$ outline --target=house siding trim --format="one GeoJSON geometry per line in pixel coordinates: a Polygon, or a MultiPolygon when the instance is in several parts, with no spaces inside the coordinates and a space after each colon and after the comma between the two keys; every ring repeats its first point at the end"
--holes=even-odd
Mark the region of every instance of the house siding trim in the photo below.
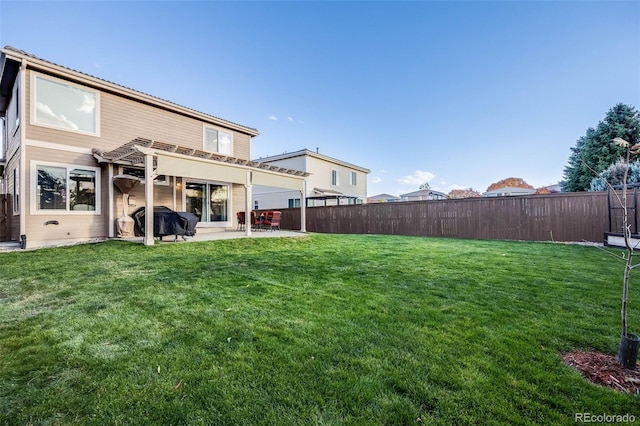
{"type": "Polygon", "coordinates": [[[83,148],[75,146],[65,145],[61,144],[42,141],[30,139],[25,139],[24,145],[49,149],[60,151],[72,152],[82,154],[92,155],[92,150],[87,148],[83,148]]]}

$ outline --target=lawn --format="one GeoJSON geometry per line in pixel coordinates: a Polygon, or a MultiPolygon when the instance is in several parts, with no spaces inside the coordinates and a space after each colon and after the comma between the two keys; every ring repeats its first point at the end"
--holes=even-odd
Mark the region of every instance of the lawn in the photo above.
{"type": "MultiPolygon", "coordinates": [[[[592,385],[559,358],[563,350],[584,349],[616,353],[619,338],[622,266],[601,249],[575,245],[420,238],[416,237],[314,234],[303,238],[247,239],[155,245],[151,247],[120,241],[0,255],[0,424],[89,424],[242,425],[575,424],[575,413],[631,414],[640,419],[640,398],[592,385]]],[[[630,331],[640,332],[640,294],[637,277],[631,278],[630,331]]]]}

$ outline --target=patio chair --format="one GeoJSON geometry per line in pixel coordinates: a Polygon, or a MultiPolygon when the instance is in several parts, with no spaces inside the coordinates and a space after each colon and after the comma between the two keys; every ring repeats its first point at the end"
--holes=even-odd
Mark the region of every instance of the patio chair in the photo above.
{"type": "Polygon", "coordinates": [[[264,223],[265,228],[268,227],[273,232],[276,228],[280,231],[280,226],[281,212],[279,211],[275,211],[271,212],[268,212],[272,215],[267,215],[267,219],[264,223]]]}
{"type": "Polygon", "coordinates": [[[253,230],[262,230],[263,228],[263,217],[262,215],[258,215],[255,211],[251,211],[251,226],[253,230]]]}
{"type": "Polygon", "coordinates": [[[238,225],[237,230],[244,230],[245,228],[245,213],[244,211],[240,211],[238,212],[237,213],[237,217],[238,225]]]}

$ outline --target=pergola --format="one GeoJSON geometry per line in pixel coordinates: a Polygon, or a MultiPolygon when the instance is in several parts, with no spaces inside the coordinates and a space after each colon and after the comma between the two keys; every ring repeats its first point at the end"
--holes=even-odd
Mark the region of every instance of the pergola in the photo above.
{"type": "MultiPolygon", "coordinates": [[[[198,179],[223,181],[243,185],[245,189],[245,211],[249,212],[252,208],[252,185],[270,186],[300,191],[302,200],[306,195],[306,178],[310,173],[209,152],[139,137],[111,151],[105,152],[94,149],[93,154],[99,163],[109,163],[143,167],[145,172],[145,182],[151,182],[159,175],[175,176],[198,179]]],[[[145,214],[144,245],[153,245],[153,214],[145,214]]],[[[148,183],[145,187],[145,206],[149,212],[153,210],[153,201],[154,185],[148,183]]],[[[304,204],[301,208],[301,231],[306,232],[305,220],[306,216],[304,204]]],[[[251,226],[245,226],[246,236],[251,236],[251,226]]],[[[114,170],[110,167],[110,181],[112,176],[114,170]]],[[[113,202],[112,192],[108,199],[113,202]]],[[[109,214],[113,214],[112,207],[109,214]]]]}
{"type": "Polygon", "coordinates": [[[323,200],[325,207],[327,204],[327,200],[335,200],[339,204],[341,199],[353,200],[355,204],[355,200],[359,198],[356,196],[352,196],[346,195],[338,191],[332,190],[331,189],[313,188],[313,193],[318,195],[312,195],[306,198],[306,206],[308,206],[310,200],[323,200]]]}

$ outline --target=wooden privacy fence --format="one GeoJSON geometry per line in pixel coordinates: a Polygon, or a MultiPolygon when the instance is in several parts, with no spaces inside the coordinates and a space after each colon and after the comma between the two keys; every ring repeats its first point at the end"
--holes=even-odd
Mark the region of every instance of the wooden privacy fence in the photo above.
{"type": "MultiPolygon", "coordinates": [[[[384,234],[482,239],[579,242],[584,241],[602,243],[604,232],[608,231],[608,209],[606,192],[585,192],[542,195],[461,199],[316,207],[306,208],[306,228],[308,232],[363,234],[384,234]]],[[[300,229],[300,209],[283,209],[282,229],[300,229]]]]}

